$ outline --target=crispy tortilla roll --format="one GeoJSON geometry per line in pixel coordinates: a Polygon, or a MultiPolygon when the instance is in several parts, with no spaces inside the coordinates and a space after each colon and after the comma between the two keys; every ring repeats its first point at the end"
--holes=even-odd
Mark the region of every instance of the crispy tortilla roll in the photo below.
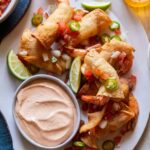
{"type": "Polygon", "coordinates": [[[101,56],[102,57],[112,65],[113,65],[119,74],[125,74],[129,72],[132,66],[133,62],[133,57],[134,59],[133,54],[134,48],[129,44],[125,42],[115,40],[111,40],[111,42],[107,43],[102,46],[100,54],[101,56]],[[121,57],[123,56],[122,61],[121,65],[118,61],[117,57],[118,59],[121,55],[121,57]],[[121,66],[117,65],[120,64],[120,65],[121,66]]]}
{"type": "Polygon", "coordinates": [[[129,100],[128,105],[124,103],[122,103],[122,109],[118,112],[119,113],[110,120],[108,120],[108,123],[106,128],[105,129],[97,128],[96,133],[95,131],[95,135],[98,139],[102,139],[106,136],[112,132],[116,132],[117,131],[125,125],[131,121],[131,130],[138,117],[139,112],[139,108],[138,103],[136,99],[133,95],[134,94],[130,93],[129,98],[129,100]]]}
{"type": "Polygon", "coordinates": [[[71,37],[73,38],[69,41],[68,45],[71,46],[75,47],[75,46],[79,44],[83,41],[89,39],[89,38],[94,36],[98,34],[99,32],[108,28],[111,22],[111,20],[107,14],[103,11],[99,9],[97,9],[93,11],[83,17],[80,23],[80,27],[79,34],[77,37],[71,37]]]}
{"type": "Polygon", "coordinates": [[[90,69],[95,77],[101,80],[101,79],[105,80],[109,77],[112,77],[116,79],[118,84],[118,89],[114,91],[110,92],[107,91],[104,85],[101,86],[97,94],[97,95],[104,96],[112,98],[118,98],[123,99],[124,97],[124,96],[121,86],[119,78],[117,73],[115,69],[103,58],[102,58],[98,52],[94,50],[89,51],[85,57],[84,62],[88,67],[88,69],[90,69]]]}
{"type": "Polygon", "coordinates": [[[44,24],[38,26],[32,34],[35,38],[39,40],[42,45],[47,49],[50,49],[51,44],[55,41],[56,37],[57,37],[58,31],[59,26],[58,23],[64,21],[62,22],[67,23],[71,19],[73,14],[73,10],[69,5],[68,3],[63,2],[59,4],[58,7],[49,17],[44,23],[44,24]]]}
{"type": "Polygon", "coordinates": [[[126,53],[129,60],[133,61],[133,52],[134,50],[133,46],[132,46],[129,44],[125,42],[116,40],[114,40],[116,39],[112,40],[108,43],[104,44],[101,48],[101,53],[100,55],[108,61],[110,58],[112,54],[112,52],[118,51],[120,52],[124,52],[126,53]]]}
{"type": "Polygon", "coordinates": [[[35,66],[50,72],[58,74],[62,74],[65,70],[66,66],[65,61],[63,61],[60,57],[55,64],[50,61],[51,60],[51,56],[50,51],[46,50],[39,42],[36,38],[32,37],[30,30],[26,29],[23,34],[21,40],[21,42],[20,49],[18,54],[20,58],[24,61],[29,63],[35,65],[35,66]],[[27,55],[23,55],[24,52],[27,52],[27,55]],[[43,55],[45,55],[45,59],[44,61],[43,55]]]}

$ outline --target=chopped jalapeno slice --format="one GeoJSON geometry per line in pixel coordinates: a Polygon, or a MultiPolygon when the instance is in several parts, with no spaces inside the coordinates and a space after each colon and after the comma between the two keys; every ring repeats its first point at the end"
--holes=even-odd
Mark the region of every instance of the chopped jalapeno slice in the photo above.
{"type": "Polygon", "coordinates": [[[57,61],[57,58],[53,56],[51,58],[51,62],[54,63],[58,62],[57,61]]]}
{"type": "Polygon", "coordinates": [[[102,44],[106,44],[104,43],[110,42],[110,36],[108,34],[104,33],[101,37],[102,44]]]}
{"type": "Polygon", "coordinates": [[[115,146],[115,143],[111,140],[107,140],[106,142],[105,140],[102,146],[103,150],[114,150],[115,146]]]}
{"type": "Polygon", "coordinates": [[[118,89],[118,83],[116,79],[111,77],[107,79],[105,83],[105,86],[106,90],[110,91],[114,91],[118,89]]]}
{"type": "Polygon", "coordinates": [[[81,148],[85,147],[85,144],[81,141],[75,141],[74,143],[73,141],[73,146],[77,147],[81,147],[81,148]]]}
{"type": "Polygon", "coordinates": [[[121,37],[116,35],[115,35],[111,37],[111,41],[113,39],[120,41],[122,41],[121,37]]]}
{"type": "Polygon", "coordinates": [[[32,18],[32,24],[33,26],[37,26],[41,24],[43,21],[43,16],[40,14],[34,14],[34,16],[32,18]]]}
{"type": "Polygon", "coordinates": [[[80,23],[76,21],[71,21],[69,24],[69,28],[70,26],[71,31],[76,32],[80,30],[80,23]]]}
{"type": "Polygon", "coordinates": [[[112,31],[116,29],[119,29],[120,27],[120,23],[119,23],[116,21],[112,21],[111,25],[110,26],[110,30],[112,30],[112,31]]]}

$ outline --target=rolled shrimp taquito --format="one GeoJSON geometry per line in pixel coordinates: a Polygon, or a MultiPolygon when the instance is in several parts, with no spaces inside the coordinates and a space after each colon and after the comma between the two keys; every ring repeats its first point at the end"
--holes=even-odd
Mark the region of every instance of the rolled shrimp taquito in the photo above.
{"type": "Polygon", "coordinates": [[[85,71],[88,70],[92,71],[93,75],[103,83],[100,87],[97,94],[99,96],[104,96],[112,98],[115,98],[120,101],[122,99],[124,99],[124,95],[119,78],[119,77],[115,69],[103,58],[100,55],[97,51],[93,50],[89,51],[91,52],[88,52],[84,59],[84,63],[82,67],[86,68],[84,70],[83,68],[81,69],[83,73],[84,74],[83,70],[85,71]],[[109,85],[106,85],[107,84],[109,85]]]}
{"type": "Polygon", "coordinates": [[[73,9],[69,4],[68,0],[62,0],[60,1],[59,2],[58,7],[49,17],[44,23],[44,24],[39,25],[32,34],[45,48],[46,49],[50,49],[51,44],[55,41],[58,34],[59,25],[59,21],[60,22],[68,23],[72,17],[73,15],[73,9]]]}
{"type": "Polygon", "coordinates": [[[69,40],[68,45],[69,46],[75,47],[76,46],[82,42],[90,38],[91,37],[95,36],[101,32],[99,31],[102,31],[108,28],[111,23],[111,19],[109,17],[103,10],[99,9],[96,9],[84,16],[80,22],[80,27],[78,36],[74,37],[73,37],[69,40]]]}
{"type": "Polygon", "coordinates": [[[133,63],[133,57],[134,59],[133,53],[134,49],[133,46],[127,43],[122,41],[112,40],[108,43],[104,44],[101,48],[100,56],[102,57],[107,61],[116,69],[119,74],[125,74],[130,71],[131,68],[133,63]]]}
{"type": "Polygon", "coordinates": [[[53,73],[60,74],[61,74],[65,71],[66,67],[66,62],[61,58],[57,58],[57,60],[54,64],[51,60],[52,56],[49,50],[47,50],[42,46],[38,40],[31,35],[31,31],[28,29],[26,29],[23,33],[21,40],[20,47],[20,49],[18,53],[19,57],[22,60],[37,67],[53,73]]]}

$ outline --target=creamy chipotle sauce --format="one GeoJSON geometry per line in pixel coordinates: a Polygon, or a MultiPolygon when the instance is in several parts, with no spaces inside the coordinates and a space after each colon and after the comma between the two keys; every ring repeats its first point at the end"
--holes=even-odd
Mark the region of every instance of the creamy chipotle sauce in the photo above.
{"type": "Polygon", "coordinates": [[[20,90],[17,96],[16,107],[15,106],[16,116],[22,128],[28,136],[30,136],[33,140],[42,145],[47,146],[55,146],[65,142],[73,132],[76,119],[76,110],[71,98],[65,90],[54,82],[44,79],[42,80],[38,80],[28,85],[24,88],[20,90]]]}

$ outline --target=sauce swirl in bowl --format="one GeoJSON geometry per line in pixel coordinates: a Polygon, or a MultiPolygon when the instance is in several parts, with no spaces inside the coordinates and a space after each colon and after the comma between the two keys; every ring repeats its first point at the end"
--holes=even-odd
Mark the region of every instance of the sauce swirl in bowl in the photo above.
{"type": "Polygon", "coordinates": [[[16,97],[15,96],[16,100],[14,107],[14,113],[16,122],[19,127],[27,136],[40,145],[44,148],[48,148],[60,146],[62,144],[63,144],[69,139],[71,140],[75,134],[78,129],[80,120],[79,108],[75,102],[76,101],[61,84],[59,84],[55,81],[44,78],[38,79],[37,77],[37,79],[30,82],[21,87],[17,90],[16,97]]]}

